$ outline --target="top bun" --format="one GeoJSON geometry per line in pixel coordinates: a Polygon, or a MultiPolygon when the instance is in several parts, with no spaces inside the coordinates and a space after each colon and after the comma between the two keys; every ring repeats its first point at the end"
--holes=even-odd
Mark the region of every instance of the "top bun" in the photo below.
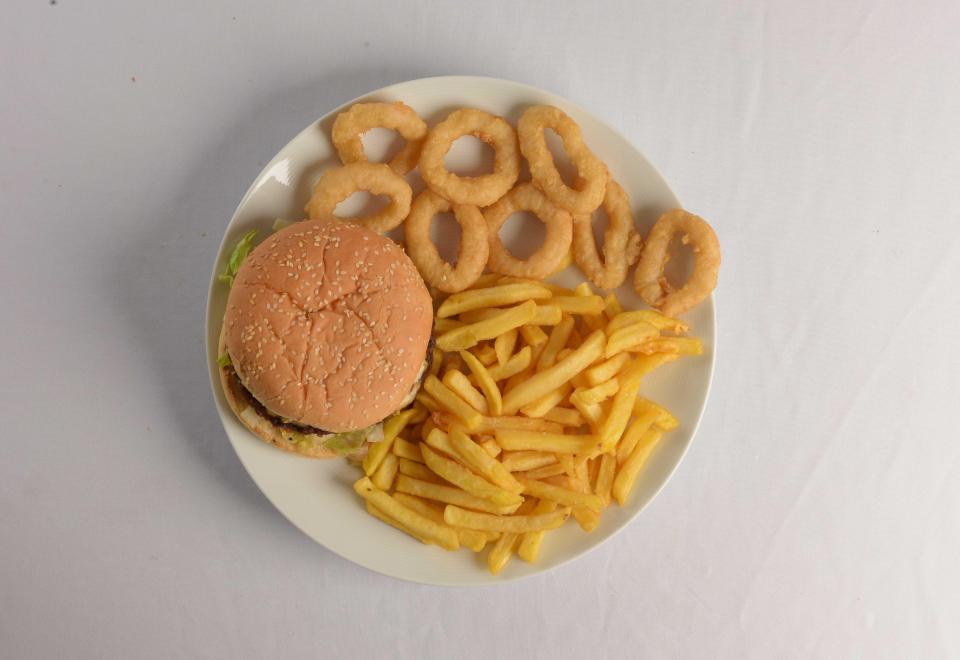
{"type": "Polygon", "coordinates": [[[416,384],[424,364],[433,324],[432,299],[413,263],[396,243],[358,224],[335,221],[301,221],[275,233],[250,253],[238,270],[228,298],[224,322],[226,350],[242,383],[270,412],[294,423],[336,433],[364,429],[396,411],[416,384]]]}

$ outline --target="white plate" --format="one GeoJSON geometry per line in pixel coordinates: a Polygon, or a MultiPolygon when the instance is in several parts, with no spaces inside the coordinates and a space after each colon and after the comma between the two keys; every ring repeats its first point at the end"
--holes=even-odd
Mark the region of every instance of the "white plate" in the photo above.
{"type": "MultiPolygon", "coordinates": [[[[601,120],[554,94],[515,82],[479,77],[456,76],[412,80],[377,90],[331,111],[298,134],[271,160],[246,192],[227,228],[210,283],[206,324],[208,369],[220,417],[237,454],[256,484],[281,513],[311,538],[346,559],[383,574],[420,583],[463,586],[502,583],[550,570],[586,553],[617,533],[651,501],[674,471],[693,438],[706,403],[714,364],[715,316],[711,297],[686,317],[696,335],[704,341],[705,355],[684,358],[655,372],[644,381],[642,394],[670,408],[682,425],[667,435],[644,469],[625,509],[614,505],[605,511],[598,529],[587,535],[573,521],[546,536],[538,563],[531,565],[514,558],[498,577],[488,574],[483,553],[476,555],[468,550],[451,553],[423,545],[369,516],[350,487],[359,472],[342,460],[317,461],[301,458],[266,445],[246,430],[233,415],[223,397],[216,372],[217,342],[228,290],[215,279],[237,239],[252,227],[260,229],[259,240],[268,234],[274,218],[299,219],[313,184],[322,170],[339,164],[328,135],[335,115],[357,101],[405,101],[432,125],[455,107],[472,106],[501,115],[515,123],[524,106],[548,103],[564,109],[581,127],[586,141],[630,195],[640,227],[645,232],[661,212],[680,204],[659,173],[633,145],[601,120]]],[[[448,163],[461,172],[478,167],[483,152],[479,145],[463,141],[448,155],[448,163]]],[[[500,232],[507,247],[523,250],[531,232],[520,230],[520,222],[510,221],[500,232]]],[[[385,152],[390,139],[376,130],[367,141],[370,156],[385,152]]],[[[617,292],[626,308],[645,308],[628,283],[617,292]]],[[[572,286],[585,279],[574,266],[555,277],[557,283],[572,286]]],[[[414,172],[411,182],[422,187],[414,172]]]]}

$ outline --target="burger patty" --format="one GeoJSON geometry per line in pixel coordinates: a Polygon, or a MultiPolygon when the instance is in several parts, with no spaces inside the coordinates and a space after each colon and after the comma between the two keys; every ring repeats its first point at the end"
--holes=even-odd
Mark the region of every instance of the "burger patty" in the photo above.
{"type": "MultiPolygon", "coordinates": [[[[222,367],[230,381],[232,386],[243,392],[248,402],[257,412],[261,416],[277,427],[290,431],[307,435],[330,435],[334,432],[307,425],[299,424],[289,421],[272,413],[244,386],[232,364],[222,367]]],[[[432,366],[435,339],[432,333],[428,343],[425,361],[425,366],[413,388],[417,388],[432,366]]]]}
{"type": "Polygon", "coordinates": [[[321,435],[328,435],[332,432],[312,426],[298,424],[285,420],[269,411],[243,384],[232,365],[229,365],[223,368],[231,383],[231,386],[241,391],[245,396],[249,405],[254,408],[259,415],[267,420],[275,426],[290,431],[310,435],[314,434],[321,435]]]}

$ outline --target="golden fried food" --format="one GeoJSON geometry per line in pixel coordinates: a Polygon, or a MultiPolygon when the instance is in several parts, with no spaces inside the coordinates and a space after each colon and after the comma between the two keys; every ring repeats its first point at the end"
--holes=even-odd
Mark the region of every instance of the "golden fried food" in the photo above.
{"type": "Polygon", "coordinates": [[[335,218],[360,222],[376,232],[386,232],[402,224],[410,211],[412,192],[409,183],[385,164],[362,162],[357,162],[328,170],[322,174],[315,186],[311,197],[305,208],[306,218],[312,220],[330,220],[335,218]],[[356,191],[365,191],[375,195],[386,195],[392,200],[385,209],[366,217],[348,218],[339,218],[334,213],[336,206],[356,191]]]}
{"type": "Polygon", "coordinates": [[[404,103],[398,101],[391,103],[356,103],[347,110],[337,115],[332,128],[332,141],[343,163],[367,162],[361,135],[374,128],[385,128],[397,131],[406,141],[404,148],[390,160],[389,165],[397,174],[403,175],[408,173],[417,165],[423,140],[428,130],[426,123],[418,116],[416,112],[404,103]]]}
{"type": "Polygon", "coordinates": [[[699,217],[680,209],[674,209],[662,215],[647,235],[634,276],[634,286],[637,292],[645,301],[669,317],[679,316],[702,302],[716,287],[721,259],[719,243],[715,233],[708,223],[699,217]],[[681,234],[682,243],[691,246],[694,256],[694,270],[687,282],[679,289],[674,289],[664,276],[664,268],[669,257],[668,248],[673,237],[677,232],[681,234]]]}
{"type": "Polygon", "coordinates": [[[516,277],[539,279],[545,278],[555,272],[569,250],[572,242],[572,220],[569,213],[552,202],[539,190],[531,184],[519,184],[494,204],[482,211],[487,224],[489,245],[489,258],[488,267],[494,272],[516,277]],[[501,242],[499,231],[504,222],[513,214],[519,211],[527,211],[535,215],[546,227],[546,238],[543,245],[524,261],[510,254],[501,242]]]}
{"type": "Polygon", "coordinates": [[[517,180],[520,170],[520,157],[515,129],[502,118],[480,110],[471,108],[461,108],[453,112],[429,131],[423,145],[419,163],[420,173],[429,188],[442,197],[454,203],[484,207],[494,203],[508,192],[517,180]],[[495,153],[492,173],[474,177],[462,177],[449,171],[444,164],[444,157],[456,139],[470,134],[491,146],[495,153]]]}

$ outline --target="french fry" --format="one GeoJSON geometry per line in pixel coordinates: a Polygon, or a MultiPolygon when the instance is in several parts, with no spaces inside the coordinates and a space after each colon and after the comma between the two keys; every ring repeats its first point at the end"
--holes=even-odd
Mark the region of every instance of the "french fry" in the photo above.
{"type": "Polygon", "coordinates": [[[642,376],[642,369],[635,361],[625,366],[618,378],[620,386],[612,400],[612,404],[609,411],[600,424],[598,432],[601,451],[606,452],[612,451],[623,434],[633,409],[642,376]]]}
{"type": "Polygon", "coordinates": [[[558,454],[557,459],[563,467],[565,473],[569,476],[574,476],[576,468],[573,454],[558,454]]]}
{"type": "Polygon", "coordinates": [[[455,415],[470,430],[476,429],[480,422],[482,416],[461,398],[434,376],[428,376],[425,381],[423,387],[447,411],[455,415]]]}
{"type": "MultiPolygon", "coordinates": [[[[518,545],[521,535],[517,533],[502,533],[489,552],[487,559],[488,568],[492,574],[497,575],[508,562],[511,557],[516,546],[518,545]]],[[[534,502],[525,502],[518,510],[518,515],[524,515],[531,512],[534,508],[534,502]]]]}
{"type": "Polygon", "coordinates": [[[409,427],[421,423],[429,416],[430,412],[427,408],[418,402],[415,402],[412,410],[414,411],[408,422],[409,427]]]}
{"type": "Polygon", "coordinates": [[[574,290],[560,286],[547,281],[533,280],[509,276],[501,276],[498,281],[498,284],[513,284],[522,283],[533,284],[544,287],[551,291],[553,296],[562,295],[574,295],[574,290]]]}
{"type": "Polygon", "coordinates": [[[571,396],[571,400],[575,395],[583,404],[588,404],[599,403],[615,395],[619,388],[619,383],[616,377],[590,388],[584,389],[578,388],[571,396]]]}
{"type": "Polygon", "coordinates": [[[503,402],[503,409],[505,414],[513,414],[521,407],[537,399],[568,381],[593,363],[602,353],[604,346],[604,334],[600,330],[591,334],[582,345],[565,358],[551,367],[532,376],[505,395],[503,402]]]}
{"type": "Polygon", "coordinates": [[[520,412],[528,417],[543,417],[547,412],[555,407],[564,400],[571,390],[571,386],[566,383],[560,387],[545,395],[539,399],[521,408],[520,412]]]}
{"type": "Polygon", "coordinates": [[[602,499],[595,495],[558,487],[539,481],[520,477],[519,480],[524,489],[524,494],[531,495],[536,498],[550,500],[562,505],[577,506],[583,506],[598,512],[602,507],[602,499]]]}
{"type": "Polygon", "coordinates": [[[597,445],[597,437],[593,435],[567,435],[560,433],[548,433],[532,431],[510,430],[497,430],[495,436],[498,443],[504,450],[532,450],[544,452],[567,453],[581,453],[590,451],[597,445]]]}
{"type": "Polygon", "coordinates": [[[529,346],[525,346],[511,357],[505,364],[492,366],[486,370],[494,381],[498,381],[507,379],[523,371],[530,365],[532,357],[532,350],[529,346]]]}
{"type": "Polygon", "coordinates": [[[496,458],[502,453],[502,450],[493,437],[487,437],[487,439],[477,443],[477,444],[485,450],[491,457],[496,458]]]}
{"type": "Polygon", "coordinates": [[[371,476],[377,469],[385,456],[389,454],[395,439],[415,415],[415,409],[406,409],[393,415],[384,422],[383,426],[384,438],[379,442],[370,444],[367,455],[365,456],[362,464],[364,472],[367,476],[371,476]]]}
{"type": "Polygon", "coordinates": [[[633,361],[642,375],[646,375],[664,364],[677,360],[680,355],[677,353],[659,353],[651,355],[634,356],[633,361]]]}
{"type": "Polygon", "coordinates": [[[673,430],[678,427],[679,423],[677,419],[667,410],[661,406],[649,400],[642,397],[638,397],[634,404],[633,414],[637,416],[649,410],[656,412],[656,425],[665,431],[673,430]]]}
{"type": "Polygon", "coordinates": [[[574,288],[574,294],[578,296],[591,296],[595,294],[589,282],[582,282],[574,288]]]}
{"type": "Polygon", "coordinates": [[[546,465],[538,468],[516,473],[517,477],[522,477],[528,479],[543,479],[564,474],[566,473],[565,466],[559,463],[555,463],[550,465],[546,465]]]}
{"type": "Polygon", "coordinates": [[[584,372],[584,376],[590,387],[598,385],[615,377],[626,363],[630,361],[630,355],[625,352],[621,352],[595,366],[591,367],[584,372]]]}
{"type": "Polygon", "coordinates": [[[412,443],[399,437],[395,439],[393,446],[393,453],[399,458],[403,458],[420,463],[424,463],[422,455],[418,444],[412,443]]]}
{"type": "Polygon", "coordinates": [[[444,509],[444,518],[448,525],[472,529],[505,533],[523,533],[535,531],[553,529],[562,525],[571,513],[569,508],[559,509],[551,513],[524,515],[498,516],[482,513],[472,512],[451,504],[444,509]]]}
{"type": "MultiPolygon", "coordinates": [[[[408,508],[438,524],[448,527],[443,520],[443,508],[420,498],[404,493],[396,493],[393,497],[397,501],[408,508]]],[[[451,528],[457,535],[461,546],[466,547],[476,552],[481,551],[488,541],[485,533],[474,530],[451,528]]]]}
{"type": "Polygon", "coordinates": [[[667,431],[675,429],[678,425],[676,418],[664,408],[646,399],[638,399],[634,405],[633,413],[634,418],[629,427],[617,446],[616,455],[618,464],[624,464],[646,432],[655,424],[660,430],[667,431]]]}
{"type": "Polygon", "coordinates": [[[638,350],[642,353],[649,355],[657,353],[674,353],[680,355],[702,355],[703,351],[702,344],[700,340],[696,338],[678,337],[658,337],[639,345],[638,350]]]}
{"type": "Polygon", "coordinates": [[[586,420],[579,411],[563,407],[554,407],[541,417],[545,420],[555,422],[564,426],[575,427],[580,427],[587,423],[586,420]]]}
{"type": "Polygon", "coordinates": [[[662,437],[662,431],[656,428],[652,428],[647,430],[640,439],[633,451],[618,471],[614,480],[611,491],[613,497],[621,506],[625,504],[640,471],[648,457],[662,437]]]}
{"type": "Polygon", "coordinates": [[[639,310],[617,313],[610,321],[608,325],[608,334],[612,333],[626,326],[641,322],[650,324],[659,330],[666,330],[674,332],[678,334],[682,334],[688,331],[688,327],[681,321],[663,315],[653,310],[639,310]]]}
{"type": "Polygon", "coordinates": [[[384,491],[389,490],[392,485],[398,470],[398,459],[395,454],[389,453],[383,457],[379,466],[371,478],[372,483],[379,489],[384,491]]]}
{"type": "Polygon", "coordinates": [[[604,314],[608,320],[612,320],[619,314],[623,312],[623,307],[616,295],[615,292],[610,292],[604,299],[604,314]]]}
{"type": "Polygon", "coordinates": [[[410,494],[423,498],[456,505],[465,508],[500,515],[508,515],[514,512],[519,506],[519,502],[507,506],[494,504],[488,500],[474,496],[458,488],[426,481],[399,474],[396,480],[395,487],[396,491],[410,494]]]}
{"type": "Polygon", "coordinates": [[[574,319],[570,316],[566,316],[560,323],[553,327],[545,346],[537,362],[537,370],[541,371],[550,367],[556,362],[557,355],[565,346],[574,327],[574,319]]]}
{"type": "Polygon", "coordinates": [[[603,417],[603,410],[600,404],[587,404],[579,401],[579,399],[575,397],[571,397],[570,402],[587,422],[593,425],[597,424],[603,417]]]}
{"type": "Polygon", "coordinates": [[[455,353],[450,353],[445,356],[444,372],[454,370],[460,371],[465,367],[459,355],[455,353]]]}
{"type": "Polygon", "coordinates": [[[501,307],[519,302],[547,299],[552,296],[550,289],[538,283],[527,281],[522,283],[497,285],[486,288],[469,290],[454,294],[447,298],[440,306],[437,312],[437,318],[441,319],[475,309],[495,307],[501,307]]]}
{"type": "Polygon", "coordinates": [[[643,322],[638,322],[619,329],[611,333],[608,338],[604,354],[606,358],[610,358],[619,353],[639,346],[659,336],[659,331],[653,325],[643,322]]]}
{"type": "Polygon", "coordinates": [[[431,364],[429,370],[429,375],[436,375],[438,374],[443,362],[443,352],[435,346],[433,346],[431,364]]]}
{"type": "Polygon", "coordinates": [[[354,484],[355,492],[386,514],[414,532],[418,536],[447,550],[455,550],[459,548],[459,540],[454,532],[447,527],[442,527],[438,524],[418,514],[397,502],[387,493],[376,488],[368,477],[363,477],[354,484]]]}
{"type": "Polygon", "coordinates": [[[544,343],[548,340],[547,334],[536,325],[523,325],[519,330],[520,334],[528,346],[533,347],[538,346],[544,343]]]}
{"type": "Polygon", "coordinates": [[[605,331],[606,325],[606,317],[601,313],[593,314],[582,315],[580,318],[587,331],[592,332],[600,330],[605,331]]]}
{"type": "Polygon", "coordinates": [[[587,466],[588,468],[588,482],[587,484],[588,492],[595,492],[597,479],[599,474],[599,470],[602,456],[607,454],[605,454],[591,458],[588,462],[587,466]]]}
{"type": "Polygon", "coordinates": [[[497,357],[495,349],[492,345],[487,345],[479,349],[475,348],[473,352],[474,354],[481,363],[486,366],[491,366],[497,362],[497,357]]]}
{"type": "MultiPolygon", "coordinates": [[[[529,563],[533,563],[537,561],[540,549],[545,532],[541,530],[542,531],[528,532],[521,537],[521,541],[516,551],[518,556],[525,561],[529,563]]],[[[551,513],[555,511],[557,507],[556,502],[545,500],[540,500],[532,512],[535,515],[539,515],[551,513]]]]}
{"type": "Polygon", "coordinates": [[[501,461],[502,466],[511,472],[516,472],[530,470],[557,463],[556,455],[549,452],[545,452],[522,450],[520,451],[504,452],[501,461]]]}
{"type": "MultiPolygon", "coordinates": [[[[581,317],[581,322],[589,332],[605,329],[606,321],[602,313],[596,314],[583,314],[581,317]]],[[[593,296],[594,292],[588,282],[583,282],[574,289],[575,296],[593,296]]],[[[579,345],[579,341],[577,343],[573,345],[579,345]]]]}
{"type": "Polygon", "coordinates": [[[517,494],[521,493],[523,489],[521,485],[501,463],[491,456],[482,448],[459,429],[453,429],[448,436],[453,448],[467,461],[467,466],[497,486],[509,492],[517,494]]]}
{"type": "Polygon", "coordinates": [[[496,337],[494,344],[494,348],[496,355],[498,365],[504,365],[513,353],[518,339],[518,329],[512,329],[505,333],[496,337]]]}
{"type": "Polygon", "coordinates": [[[531,350],[531,362],[527,368],[509,378],[502,388],[502,394],[505,396],[518,385],[528,379],[535,371],[535,365],[545,345],[545,342],[535,346],[528,346],[531,350]]]}
{"type": "Polygon", "coordinates": [[[466,402],[478,412],[485,415],[489,412],[487,400],[483,394],[475,388],[466,376],[461,372],[457,370],[448,370],[444,375],[442,382],[454,393],[466,402]]]}
{"type": "Polygon", "coordinates": [[[583,315],[593,315],[602,314],[604,307],[604,303],[602,297],[595,295],[584,296],[578,295],[571,296],[555,296],[550,300],[550,304],[559,307],[561,311],[568,314],[583,315]]]}
{"type": "Polygon", "coordinates": [[[421,404],[426,409],[431,412],[442,410],[442,408],[435,398],[422,389],[416,394],[415,400],[421,404]]]}
{"type": "MultiPolygon", "coordinates": [[[[597,497],[597,502],[600,506],[593,508],[583,505],[577,505],[572,507],[572,513],[576,521],[584,531],[589,533],[598,526],[600,519],[600,513],[602,509],[602,501],[597,495],[591,495],[591,497],[597,497]]],[[[578,463],[577,470],[577,474],[573,477],[568,477],[568,490],[589,494],[588,471],[586,462],[578,463]]]]}
{"type": "Polygon", "coordinates": [[[440,483],[441,479],[431,471],[424,464],[405,458],[398,458],[398,474],[405,475],[417,479],[436,483],[440,483]]]}
{"type": "MultiPolygon", "coordinates": [[[[474,356],[466,351],[462,351],[461,357],[470,371],[475,381],[479,386],[482,392],[486,402],[486,410],[482,411],[497,416],[502,413],[502,397],[494,379],[490,374],[489,370],[474,356]]],[[[500,367],[506,367],[506,363],[500,367]]]]}
{"type": "Polygon", "coordinates": [[[438,336],[436,342],[438,347],[445,351],[450,352],[470,348],[481,341],[493,338],[510,330],[521,326],[531,320],[536,313],[536,303],[531,300],[527,301],[516,306],[507,308],[497,315],[488,319],[454,329],[438,336]]]}
{"type": "MultiPolygon", "coordinates": [[[[423,440],[423,444],[453,460],[459,462],[464,466],[468,466],[467,462],[454,447],[450,441],[447,433],[439,428],[434,427],[430,430],[423,440]]],[[[421,454],[424,448],[421,444],[421,454]]],[[[428,464],[431,469],[433,468],[428,464]]]]}
{"type": "Polygon", "coordinates": [[[495,543],[491,549],[487,557],[487,561],[488,569],[492,575],[497,575],[502,570],[512,556],[514,549],[519,542],[520,535],[516,533],[504,533],[495,543]]]}
{"type": "Polygon", "coordinates": [[[595,510],[582,506],[577,507],[573,507],[572,512],[576,521],[585,532],[592,532],[598,525],[600,521],[600,511],[595,510]]]}
{"type": "Polygon", "coordinates": [[[443,413],[432,413],[430,418],[427,419],[421,427],[419,437],[421,441],[425,441],[429,435],[429,434],[437,425],[433,419],[433,415],[441,414],[443,413]]]}
{"type": "Polygon", "coordinates": [[[421,446],[421,450],[424,460],[428,467],[448,482],[458,486],[466,492],[480,498],[486,499],[497,505],[506,506],[522,503],[522,499],[518,494],[507,491],[478,476],[455,461],[445,457],[428,446],[421,446]]]}
{"type": "Polygon", "coordinates": [[[570,382],[574,389],[578,388],[585,389],[591,387],[585,376],[585,372],[580,372],[570,379],[570,382]]]}
{"type": "Polygon", "coordinates": [[[549,326],[556,325],[562,321],[562,312],[558,306],[547,304],[538,305],[536,313],[534,317],[527,325],[543,326],[547,325],[549,326]]]}
{"type": "MultiPolygon", "coordinates": [[[[500,430],[534,431],[552,433],[563,433],[563,427],[556,423],[543,420],[518,416],[506,416],[494,417],[486,416],[481,418],[480,426],[472,431],[475,434],[490,434],[500,430]]],[[[461,422],[454,416],[447,413],[434,413],[432,417],[440,428],[447,431],[457,426],[463,426],[461,422]]]]}
{"type": "Polygon", "coordinates": [[[500,276],[498,273],[488,273],[479,276],[477,279],[468,289],[480,289],[495,286],[500,276]]]}
{"type": "Polygon", "coordinates": [[[434,333],[441,334],[456,329],[466,324],[463,321],[450,318],[445,318],[443,319],[436,319],[434,326],[434,333]]]}
{"type": "Polygon", "coordinates": [[[385,523],[414,538],[424,544],[432,544],[428,540],[422,537],[372,504],[369,500],[365,500],[365,505],[368,513],[385,523]]]}
{"type": "Polygon", "coordinates": [[[505,310],[497,308],[482,308],[480,309],[469,310],[460,314],[457,318],[463,324],[470,324],[475,323],[492,318],[503,312],[505,310]]]}
{"type": "Polygon", "coordinates": [[[596,481],[595,494],[601,498],[604,506],[609,506],[611,499],[611,489],[617,466],[617,459],[611,454],[602,454],[600,458],[600,466],[596,481]]]}
{"type": "MultiPolygon", "coordinates": [[[[554,433],[562,433],[563,429],[559,424],[539,419],[528,418],[520,416],[501,416],[499,417],[483,417],[475,432],[482,433],[493,433],[505,430],[554,433]]],[[[499,445],[504,449],[503,445],[499,445]]]]}

